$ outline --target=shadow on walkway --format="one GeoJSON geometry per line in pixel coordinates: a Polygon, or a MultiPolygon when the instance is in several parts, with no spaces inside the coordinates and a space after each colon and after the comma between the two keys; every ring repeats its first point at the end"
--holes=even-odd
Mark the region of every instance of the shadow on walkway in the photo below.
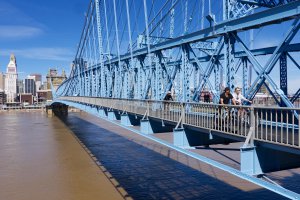
{"type": "Polygon", "coordinates": [[[197,199],[241,199],[245,200],[256,199],[286,199],[278,195],[265,189],[255,190],[248,192],[243,191],[208,175],[158,153],[106,129],[100,127],[83,119],[76,116],[76,114],[71,114],[62,120],[85,145],[98,160],[110,173],[127,192],[133,199],[143,200],[152,199],[182,199],[186,200],[197,199]]]}

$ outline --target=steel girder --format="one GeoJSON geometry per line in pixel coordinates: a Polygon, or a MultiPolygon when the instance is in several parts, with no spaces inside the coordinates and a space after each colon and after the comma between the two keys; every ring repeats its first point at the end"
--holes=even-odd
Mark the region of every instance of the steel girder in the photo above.
{"type": "Polygon", "coordinates": [[[155,98],[152,99],[160,100],[164,97],[162,97],[163,93],[163,75],[162,58],[162,54],[156,54],[155,57],[155,98]]]}
{"type": "Polygon", "coordinates": [[[271,8],[274,7],[279,6],[290,3],[298,0],[239,0],[237,1],[243,4],[254,5],[254,6],[267,7],[271,8]]]}
{"type": "Polygon", "coordinates": [[[300,88],[299,88],[292,98],[290,100],[293,104],[300,96],[300,88]]]}
{"type": "Polygon", "coordinates": [[[182,56],[181,73],[182,79],[181,77],[182,84],[181,82],[182,88],[181,87],[182,92],[182,96],[180,100],[184,102],[189,102],[190,100],[191,91],[190,88],[190,75],[191,68],[189,60],[190,60],[190,53],[189,48],[185,45],[183,45],[182,48],[182,56]]]}
{"type": "Polygon", "coordinates": [[[215,67],[215,64],[219,61],[217,61],[216,57],[219,57],[218,56],[222,50],[224,46],[224,41],[225,40],[221,39],[214,53],[211,57],[210,60],[207,65],[206,70],[203,76],[202,80],[200,80],[200,83],[198,87],[196,89],[193,98],[194,101],[198,101],[199,100],[199,96],[201,92],[207,83],[212,72],[215,67]]]}
{"type": "MultiPolygon", "coordinates": [[[[253,66],[257,68],[259,72],[259,76],[257,78],[254,82],[255,84],[252,85],[246,95],[249,99],[253,99],[258,90],[267,79],[269,81],[268,82],[274,90],[281,98],[284,103],[285,106],[289,107],[293,107],[293,105],[282,91],[275,83],[271,77],[270,78],[269,74],[274,67],[275,65],[287,46],[294,37],[298,31],[300,27],[299,19],[296,19],[290,29],[287,33],[286,36],[278,46],[265,66],[266,67],[262,67],[260,64],[246,46],[236,34],[235,37],[241,46],[248,55],[249,60],[250,60],[253,65],[253,66]]],[[[276,97],[273,94],[274,98],[276,97]]]]}
{"type": "Polygon", "coordinates": [[[247,93],[249,85],[248,84],[248,61],[246,57],[243,57],[242,59],[243,75],[242,73],[243,77],[243,95],[245,95],[247,93]]]}
{"type": "MultiPolygon", "coordinates": [[[[222,23],[217,24],[213,27],[211,27],[192,33],[188,34],[172,39],[166,41],[155,45],[150,45],[151,52],[168,49],[174,48],[188,43],[193,43],[199,41],[204,41],[213,38],[217,38],[227,33],[236,31],[238,32],[261,27],[266,26],[272,24],[281,23],[289,20],[300,15],[298,8],[300,6],[300,2],[296,0],[296,2],[266,10],[261,12],[246,16],[242,18],[226,21],[222,23]]],[[[142,48],[133,52],[133,57],[141,56],[147,54],[148,52],[147,48],[142,48]]],[[[120,57],[121,61],[123,60],[130,59],[130,53],[126,53],[120,57]]],[[[110,62],[117,62],[119,58],[113,58],[110,62]]]]}
{"type": "MultiPolygon", "coordinates": [[[[97,82],[97,88],[100,84],[100,92],[101,96],[105,96],[107,95],[106,90],[107,92],[107,88],[105,86],[105,73],[104,58],[103,53],[104,55],[103,46],[102,29],[101,21],[100,4],[99,0],[95,0],[96,11],[97,27],[98,44],[99,52],[100,73],[101,79],[99,85],[99,78],[97,82]]],[[[98,69],[97,71],[99,71],[98,69]]]]}
{"type": "MultiPolygon", "coordinates": [[[[280,57],[280,63],[279,61],[280,69],[280,88],[285,96],[289,95],[288,94],[288,82],[287,77],[288,79],[287,74],[287,53],[285,52],[283,52],[280,57]]],[[[282,99],[281,100],[281,106],[284,106],[284,103],[282,99]]]]}
{"type": "MultiPolygon", "coordinates": [[[[202,75],[203,76],[205,72],[201,63],[197,57],[196,53],[194,51],[191,47],[192,46],[188,45],[189,48],[191,53],[194,55],[194,61],[196,62],[192,62],[191,58],[190,61],[190,63],[195,63],[198,68],[200,75],[201,73],[201,78],[199,78],[199,81],[202,79],[202,75]]],[[[220,87],[219,79],[218,77],[217,79],[217,75],[215,78],[216,85],[219,85],[219,86],[214,88],[209,79],[207,79],[207,84],[209,88],[213,94],[214,96],[218,96],[219,93],[216,91],[219,91],[218,87],[220,87]]],[[[215,68],[216,66],[215,73],[219,73],[219,72],[218,68],[219,69],[217,65],[219,63],[216,63],[215,68]],[[216,70],[217,68],[217,72],[216,70]]],[[[213,52],[211,56],[214,56],[214,52],[213,52]]],[[[201,84],[199,82],[198,84],[197,86],[201,84]]],[[[219,78],[219,74],[218,76],[219,78]]],[[[198,99],[198,96],[197,97],[198,99]]]]}
{"type": "Polygon", "coordinates": [[[235,69],[234,51],[234,47],[235,39],[229,34],[224,37],[225,47],[224,51],[225,67],[227,71],[226,76],[227,74],[227,84],[226,84],[230,89],[232,91],[234,90],[235,84],[235,69]]]}
{"type": "MultiPolygon", "coordinates": [[[[182,100],[188,101],[192,85],[188,77],[194,72],[203,75],[203,79],[199,81],[193,99],[198,101],[200,92],[207,86],[211,89],[216,97],[220,91],[222,75],[221,71],[223,67],[220,63],[220,59],[225,59],[227,75],[227,84],[233,88],[234,84],[234,76],[237,69],[235,64],[238,64],[240,57],[249,57],[246,59],[242,58],[243,62],[243,81],[244,93],[246,90],[247,83],[248,59],[252,63],[249,53],[253,56],[275,52],[278,53],[276,47],[260,49],[256,51],[244,50],[244,52],[235,52],[234,49],[237,32],[284,21],[290,20],[291,18],[299,16],[298,6],[300,6],[300,2],[294,2],[283,6],[270,9],[255,14],[232,20],[228,20],[194,33],[188,34],[153,45],[148,46],[151,48],[142,48],[129,53],[112,58],[105,59],[102,44],[102,31],[101,14],[99,6],[101,2],[95,0],[95,6],[91,6],[88,13],[93,13],[96,9],[96,17],[92,14],[90,18],[87,17],[85,27],[83,31],[77,54],[77,58],[84,58],[83,63],[79,69],[75,70],[73,74],[58,90],[58,94],[66,95],[78,92],[81,95],[85,95],[124,98],[136,98],[140,99],[149,98],[148,94],[152,94],[151,98],[160,99],[164,96],[165,92],[174,87],[174,81],[178,76],[178,70],[181,70],[181,85],[176,87],[181,87],[183,93],[182,100]],[[191,47],[200,42],[211,42],[206,40],[219,37],[224,37],[225,41],[219,42],[214,54],[199,58],[191,47]],[[181,59],[174,61],[166,60],[163,55],[162,51],[171,50],[178,47],[181,48],[181,59]],[[215,84],[210,84],[210,76],[213,70],[215,74],[215,84]],[[201,66],[203,61],[208,62],[205,69],[201,66]],[[97,29],[95,29],[94,18],[97,22],[97,29]],[[224,56],[221,53],[223,48],[225,52],[224,56]],[[96,37],[99,45],[95,45],[96,37]],[[84,91],[79,89],[84,87],[84,91]],[[218,48],[222,45],[221,49],[218,48]]],[[[288,52],[293,49],[297,51],[300,49],[300,45],[296,44],[285,45],[285,51],[288,52]]],[[[255,66],[260,74],[263,69],[255,66]]],[[[232,11],[234,4],[227,8],[232,11]]],[[[252,92],[251,87],[248,93],[252,92]]],[[[287,53],[287,57],[291,56],[287,53]]]]}

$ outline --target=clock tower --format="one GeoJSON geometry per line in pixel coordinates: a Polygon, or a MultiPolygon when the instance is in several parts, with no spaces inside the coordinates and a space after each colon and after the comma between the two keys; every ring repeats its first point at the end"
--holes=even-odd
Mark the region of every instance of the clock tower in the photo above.
{"type": "Polygon", "coordinates": [[[5,92],[7,96],[7,103],[14,103],[17,96],[17,81],[18,77],[17,70],[17,65],[16,58],[14,54],[11,54],[9,63],[7,67],[5,79],[5,92]]]}

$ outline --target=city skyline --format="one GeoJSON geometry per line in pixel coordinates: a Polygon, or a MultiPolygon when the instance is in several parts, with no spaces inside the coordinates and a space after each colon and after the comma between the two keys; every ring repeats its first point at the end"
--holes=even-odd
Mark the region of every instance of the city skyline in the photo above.
{"type": "Polygon", "coordinates": [[[42,2],[36,0],[32,0],[24,2],[16,0],[7,1],[0,0],[0,40],[1,44],[0,53],[0,71],[4,72],[6,70],[7,60],[12,52],[18,59],[18,70],[20,78],[24,78],[31,73],[38,73],[42,74],[44,79],[49,68],[56,68],[60,71],[64,69],[69,73],[71,63],[75,54],[75,50],[80,36],[84,17],[84,13],[86,10],[86,3],[80,0],[68,1],[67,0],[42,2]]]}
{"type": "Polygon", "coordinates": [[[41,77],[41,79],[40,81],[44,82],[46,79],[47,75],[49,72],[49,70],[55,69],[58,71],[65,71],[65,68],[61,67],[50,66],[47,68],[45,68],[45,71],[41,72],[32,71],[24,72],[20,72],[19,69],[19,64],[17,56],[13,53],[11,53],[6,59],[6,64],[4,67],[0,67],[0,74],[4,74],[4,76],[7,72],[8,65],[10,65],[11,61],[11,57],[13,56],[15,60],[17,67],[16,65],[16,70],[17,76],[18,74],[17,80],[24,80],[28,78],[31,79],[36,79],[32,77],[35,76],[37,76],[36,75],[41,77]]]}
{"type": "Polygon", "coordinates": [[[42,74],[37,73],[33,72],[25,78],[20,78],[18,75],[18,68],[17,59],[15,55],[11,54],[5,71],[0,73],[0,107],[7,106],[32,105],[46,102],[52,100],[52,91],[53,87],[56,88],[66,79],[66,75],[63,69],[60,76],[57,69],[49,69],[45,79],[43,79],[47,81],[43,81],[42,74]]]}

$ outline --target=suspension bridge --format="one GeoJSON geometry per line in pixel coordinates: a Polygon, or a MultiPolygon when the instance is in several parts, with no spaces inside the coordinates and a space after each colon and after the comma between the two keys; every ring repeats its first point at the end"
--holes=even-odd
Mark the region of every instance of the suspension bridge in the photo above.
{"type": "Polygon", "coordinates": [[[259,179],[265,173],[300,167],[300,148],[300,110],[298,102],[300,92],[298,76],[300,67],[298,57],[300,49],[299,38],[300,18],[300,0],[201,0],[197,1],[183,0],[145,0],[141,1],[127,0],[91,0],[86,13],[82,32],[69,77],[53,93],[54,100],[49,108],[58,113],[66,113],[68,106],[75,107],[119,125],[134,132],[234,175],[292,199],[299,199],[300,195],[273,182],[259,179]],[[193,153],[190,147],[229,143],[243,142],[240,148],[240,169],[235,169],[203,156],[193,153]],[[254,102],[252,106],[240,105],[219,105],[220,95],[225,87],[229,87],[232,93],[237,86],[241,86],[243,95],[254,102]],[[167,131],[174,138],[170,141],[159,139],[153,135],[167,131]],[[212,103],[203,103],[203,95],[206,91],[211,94],[212,103]],[[163,100],[169,91],[172,95],[175,101],[169,102],[163,100]],[[265,94],[270,100],[264,105],[258,103],[265,94]]]}

